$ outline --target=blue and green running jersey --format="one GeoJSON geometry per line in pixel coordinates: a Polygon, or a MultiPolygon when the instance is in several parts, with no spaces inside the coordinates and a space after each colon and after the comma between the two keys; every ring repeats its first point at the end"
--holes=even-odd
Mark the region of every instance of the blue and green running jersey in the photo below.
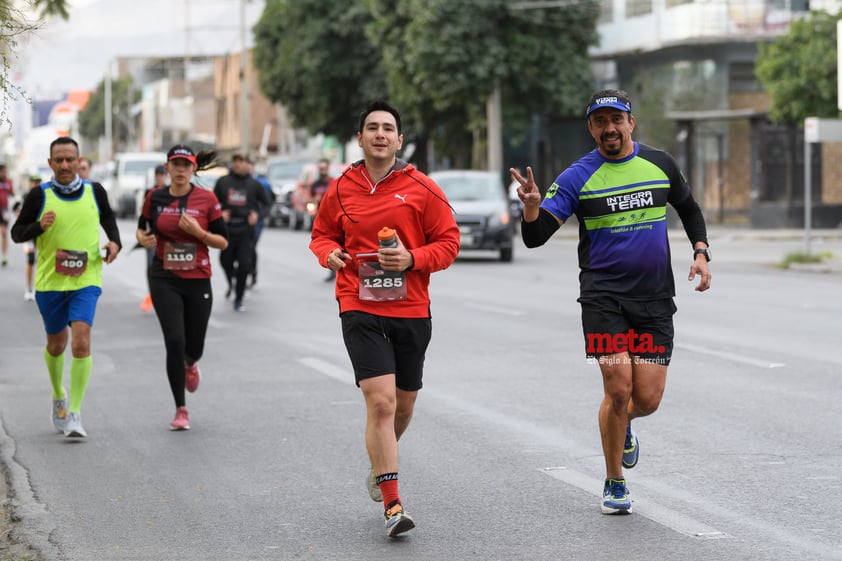
{"type": "Polygon", "coordinates": [[[692,194],[688,183],[674,159],[667,153],[643,144],[634,143],[634,152],[622,160],[613,160],[603,157],[596,148],[574,163],[558,176],[547,192],[540,206],[564,222],[573,214],[579,219],[580,241],[578,250],[580,270],[580,292],[582,297],[608,292],[639,300],[671,297],[675,295],[667,231],[666,204],[679,204],[692,194]]]}

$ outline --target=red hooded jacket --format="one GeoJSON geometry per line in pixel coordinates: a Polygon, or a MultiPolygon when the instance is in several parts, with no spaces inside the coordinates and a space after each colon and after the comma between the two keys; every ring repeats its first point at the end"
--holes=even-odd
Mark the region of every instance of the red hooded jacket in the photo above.
{"type": "Polygon", "coordinates": [[[337,274],[335,293],[341,312],[356,310],[387,317],[416,318],[430,318],[430,302],[428,290],[431,273],[447,268],[453,263],[459,251],[460,235],[452,210],[443,192],[430,178],[405,162],[398,160],[390,173],[376,184],[370,179],[362,160],[348,167],[329,187],[322,201],[313,226],[310,248],[322,266],[326,267],[328,254],[339,247],[353,257],[337,274]],[[414,260],[413,268],[406,271],[407,296],[405,300],[375,301],[359,299],[358,254],[377,253],[379,246],[377,232],[384,227],[392,227],[414,260]]]}

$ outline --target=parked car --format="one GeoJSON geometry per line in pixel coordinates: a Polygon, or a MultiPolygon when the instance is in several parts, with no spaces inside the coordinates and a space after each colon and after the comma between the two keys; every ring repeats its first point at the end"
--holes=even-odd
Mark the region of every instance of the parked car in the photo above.
{"type": "Polygon", "coordinates": [[[133,217],[138,214],[145,190],[148,186],[149,171],[167,162],[167,154],[163,152],[129,152],[117,154],[114,159],[113,175],[109,191],[110,203],[117,217],[133,217]]]}
{"type": "Polygon", "coordinates": [[[265,176],[269,182],[275,196],[275,200],[268,217],[267,225],[271,227],[279,227],[290,223],[291,196],[295,189],[303,168],[309,163],[313,162],[315,158],[308,156],[276,156],[267,159],[265,176]]]}
{"type": "MultiPolygon", "coordinates": [[[[312,161],[302,166],[295,188],[289,196],[289,225],[291,229],[311,229],[315,215],[318,210],[318,204],[313,199],[310,191],[310,187],[317,177],[318,169],[318,161],[312,161]]],[[[331,163],[328,174],[333,178],[338,177],[349,164],[331,163]]]]}
{"type": "Polygon", "coordinates": [[[513,258],[514,221],[511,212],[506,189],[499,174],[495,172],[474,170],[450,170],[432,172],[428,175],[442,188],[455,212],[455,216],[460,232],[461,251],[490,250],[499,252],[499,259],[504,262],[511,262],[513,258]]]}

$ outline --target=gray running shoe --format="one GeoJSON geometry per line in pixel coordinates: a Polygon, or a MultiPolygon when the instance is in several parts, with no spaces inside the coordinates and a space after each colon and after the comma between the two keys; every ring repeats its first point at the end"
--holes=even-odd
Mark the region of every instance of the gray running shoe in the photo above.
{"type": "Polygon", "coordinates": [[[403,509],[401,504],[397,503],[390,509],[385,512],[385,522],[386,532],[388,537],[394,537],[400,534],[415,528],[415,524],[413,520],[403,509]]]}
{"type": "Polygon", "coordinates": [[[367,486],[371,499],[376,502],[383,502],[383,498],[382,493],[379,487],[376,482],[376,476],[373,468],[371,468],[367,480],[367,486]]]}
{"type": "Polygon", "coordinates": [[[67,401],[66,397],[61,399],[53,399],[52,402],[51,419],[54,426],[58,432],[64,432],[68,414],[67,409],[67,401]]]}
{"type": "Polygon", "coordinates": [[[69,438],[83,438],[87,436],[87,434],[81,423],[80,413],[70,412],[67,416],[64,432],[65,436],[69,438]]]}

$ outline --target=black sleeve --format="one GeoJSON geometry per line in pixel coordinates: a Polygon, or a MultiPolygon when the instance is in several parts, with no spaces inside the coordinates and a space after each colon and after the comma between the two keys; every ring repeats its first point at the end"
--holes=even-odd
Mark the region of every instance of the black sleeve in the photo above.
{"type": "Polygon", "coordinates": [[[220,235],[228,239],[227,232],[227,226],[224,220],[220,217],[209,224],[208,230],[212,233],[220,235]]]}
{"type": "Polygon", "coordinates": [[[259,189],[259,193],[258,198],[260,202],[261,206],[267,208],[271,206],[272,202],[269,197],[268,191],[266,189],[263,184],[258,181],[259,189]]]}
{"type": "Polygon", "coordinates": [[[155,191],[155,186],[146,190],[142,207],[138,219],[137,229],[148,231],[151,231],[152,229],[151,219],[148,220],[143,214],[143,210],[145,209],[147,204],[147,200],[150,199],[152,191],[155,191]]]}
{"type": "Polygon", "coordinates": [[[681,203],[673,205],[681,220],[692,246],[697,242],[703,242],[708,245],[705,220],[701,210],[697,203],[690,194],[681,203]]]}
{"type": "Polygon", "coordinates": [[[673,157],[666,152],[641,144],[640,154],[644,157],[658,166],[666,173],[670,181],[670,187],[668,201],[676,210],[682,222],[686,233],[692,245],[699,241],[707,243],[706,226],[702,212],[692,195],[688,180],[673,157]]]}
{"type": "Polygon", "coordinates": [[[255,197],[257,200],[257,213],[261,219],[265,219],[269,214],[269,207],[273,204],[269,199],[269,193],[266,192],[266,189],[261,182],[256,179],[254,181],[256,185],[255,197]]]}
{"type": "Polygon", "coordinates": [[[43,190],[40,188],[34,188],[29,191],[24,200],[18,217],[11,229],[11,238],[15,243],[19,243],[31,240],[35,238],[43,232],[37,219],[43,205],[44,199],[43,190]]]}
{"type": "Polygon", "coordinates": [[[107,192],[101,184],[97,183],[93,183],[94,193],[100,212],[100,224],[103,228],[109,240],[116,243],[122,250],[122,244],[120,238],[120,234],[115,215],[109,204],[107,192]]]}
{"type": "Polygon", "coordinates": [[[527,222],[521,219],[521,230],[522,238],[526,247],[531,248],[537,247],[543,245],[560,227],[558,220],[549,212],[544,209],[540,209],[538,218],[532,222],[527,222]]]}

